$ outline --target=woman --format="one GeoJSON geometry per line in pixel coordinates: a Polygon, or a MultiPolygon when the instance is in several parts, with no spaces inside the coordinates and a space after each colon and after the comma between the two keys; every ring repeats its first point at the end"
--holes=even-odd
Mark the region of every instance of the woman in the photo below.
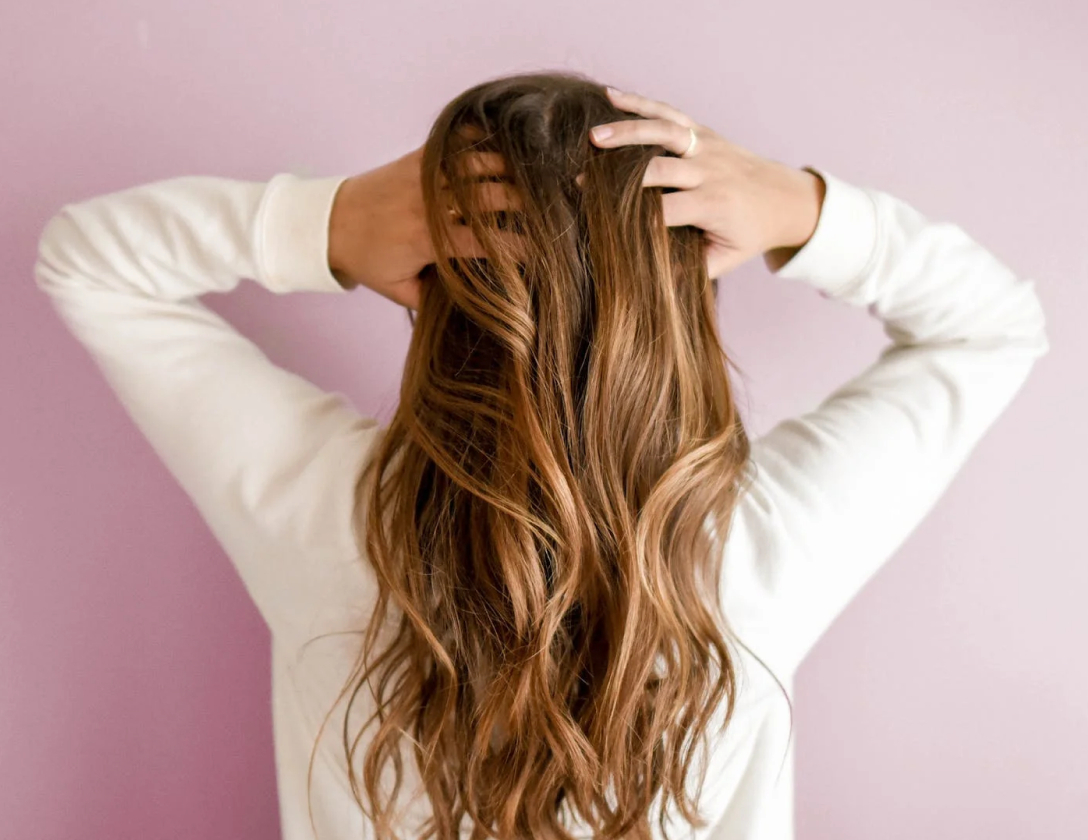
{"type": "Polygon", "coordinates": [[[791,679],[799,664],[836,615],[922,520],[1049,346],[1036,291],[954,224],[932,222],[903,201],[812,167],[796,170],[738,147],[672,107],[570,73],[507,76],[471,88],[445,107],[422,148],[358,177],[299,178],[284,172],[262,183],[207,177],[177,177],[64,206],[45,228],[35,277],[229,554],[272,633],[274,718],[283,837],[479,837],[522,838],[687,836],[693,825],[715,839],[792,837],[791,679]],[[758,254],[772,271],[881,318],[890,342],[876,359],[814,408],[749,442],[735,406],[716,323],[715,278],[758,254]],[[197,298],[207,291],[229,291],[247,276],[273,292],[373,290],[415,313],[398,410],[387,428],[270,360],[197,298]]]}

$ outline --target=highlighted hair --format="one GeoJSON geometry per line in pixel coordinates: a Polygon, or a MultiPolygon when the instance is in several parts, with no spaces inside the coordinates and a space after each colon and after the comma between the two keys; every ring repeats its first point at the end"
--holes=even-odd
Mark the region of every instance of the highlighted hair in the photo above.
{"type": "Polygon", "coordinates": [[[717,327],[716,285],[707,275],[701,230],[663,224],[660,187],[642,187],[643,173],[662,146],[593,147],[587,136],[592,125],[633,117],[615,108],[600,84],[574,73],[532,73],[491,80],[465,91],[442,110],[426,139],[421,182],[437,261],[424,279],[396,412],[356,485],[356,538],[381,587],[356,667],[341,693],[371,690],[377,724],[363,757],[361,787],[354,760],[362,731],[349,743],[345,712],[343,734],[352,791],[381,840],[398,837],[391,806],[401,786],[403,740],[409,740],[432,811],[421,839],[454,840],[467,815],[473,839],[570,840],[561,811],[570,807],[602,838],[649,838],[652,803],[674,800],[686,821],[707,825],[684,788],[699,744],[722,703],[732,718],[737,683],[719,593],[723,542],[746,472],[750,445],[736,408],[717,327]],[[448,198],[480,242],[488,257],[456,258],[448,198]],[[497,211],[486,200],[485,184],[498,184],[517,200],[517,211],[497,211]],[[382,802],[379,780],[390,761],[395,771],[394,795],[382,802]],[[388,623],[397,631],[380,653],[376,640],[388,623]],[[490,174],[470,164],[483,158],[501,162],[490,174]]]}

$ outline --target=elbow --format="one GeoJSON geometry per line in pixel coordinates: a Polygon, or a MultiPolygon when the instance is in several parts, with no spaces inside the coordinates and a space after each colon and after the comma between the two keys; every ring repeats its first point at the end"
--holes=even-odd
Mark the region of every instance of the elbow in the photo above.
{"type": "Polygon", "coordinates": [[[1033,300],[1033,315],[1031,322],[1033,333],[1035,339],[1037,356],[1041,357],[1047,354],[1050,349],[1046,313],[1034,282],[1030,279],[1027,283],[1027,287],[1033,300]]]}
{"type": "Polygon", "coordinates": [[[990,345],[998,343],[1035,359],[1046,355],[1050,349],[1046,312],[1033,280],[1027,279],[1018,282],[1009,295],[1001,300],[1001,308],[994,314],[1001,324],[990,332],[992,338],[982,342],[972,342],[990,345]]]}
{"type": "Polygon", "coordinates": [[[36,285],[45,292],[51,293],[63,284],[66,278],[73,276],[76,262],[74,256],[75,246],[81,235],[70,213],[70,205],[65,205],[47,221],[39,236],[37,247],[37,255],[33,272],[36,285]]]}

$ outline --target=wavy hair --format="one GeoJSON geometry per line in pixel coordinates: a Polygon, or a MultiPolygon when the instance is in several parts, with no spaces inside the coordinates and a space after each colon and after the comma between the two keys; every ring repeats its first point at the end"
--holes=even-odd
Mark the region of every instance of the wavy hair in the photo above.
{"type": "Polygon", "coordinates": [[[707,825],[684,789],[697,746],[706,739],[713,711],[726,703],[723,730],[733,713],[737,685],[719,593],[721,554],[728,524],[743,484],[751,446],[736,408],[717,327],[716,283],[707,274],[700,229],[664,225],[660,188],[641,186],[646,166],[666,149],[646,144],[599,150],[587,138],[592,125],[636,117],[614,107],[600,83],[570,71],[507,76],[475,85],[451,101],[432,124],[422,155],[422,188],[436,259],[424,278],[396,411],[357,482],[354,533],[381,589],[355,667],[340,695],[371,689],[378,725],[363,759],[361,791],[353,760],[362,732],[349,743],[346,712],[342,734],[352,792],[382,840],[397,837],[390,807],[402,783],[401,741],[408,737],[432,811],[421,840],[453,840],[467,814],[474,839],[570,840],[560,809],[573,807],[601,838],[649,839],[651,803],[661,795],[660,829],[670,799],[694,825],[707,825]],[[451,225],[468,224],[488,258],[456,258],[451,225]],[[394,794],[383,803],[378,782],[390,761],[395,771],[394,794]],[[516,210],[496,210],[487,193],[498,188],[516,200],[516,210]],[[397,634],[382,652],[373,648],[390,615],[397,634]],[[484,170],[471,162],[489,159],[499,164],[484,170]]]}

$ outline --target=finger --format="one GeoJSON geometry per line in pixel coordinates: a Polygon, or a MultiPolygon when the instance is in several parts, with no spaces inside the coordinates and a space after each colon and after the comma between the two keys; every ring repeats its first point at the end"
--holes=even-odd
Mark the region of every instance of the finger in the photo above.
{"type": "Polygon", "coordinates": [[[591,134],[594,143],[601,147],[608,148],[631,144],[658,144],[679,155],[687,150],[691,142],[690,129],[669,119],[642,119],[606,123],[595,127],[591,134]],[[612,132],[606,137],[598,138],[596,130],[608,126],[612,132]]]}
{"type": "Polygon", "coordinates": [[[456,169],[452,179],[443,171],[438,173],[439,189],[448,191],[454,183],[471,187],[486,184],[510,185],[511,181],[503,156],[497,153],[465,151],[455,155],[460,159],[452,166],[456,169]]]}
{"type": "Polygon", "coordinates": [[[614,91],[609,89],[609,100],[623,110],[640,114],[647,117],[668,119],[686,127],[695,127],[696,123],[687,115],[681,111],[663,102],[629,92],[614,91]]]}
{"type": "MultiPolygon", "coordinates": [[[[482,212],[519,211],[523,209],[522,198],[518,193],[501,183],[483,183],[474,185],[471,189],[472,199],[475,203],[475,208],[482,212]]],[[[462,216],[466,208],[459,206],[451,190],[443,190],[442,195],[444,206],[462,216]]]]}
{"type": "Polygon", "coordinates": [[[667,227],[691,225],[699,227],[705,227],[705,202],[701,196],[691,191],[683,191],[662,195],[662,205],[664,222],[667,227]]]}
{"type": "MultiPolygon", "coordinates": [[[[463,225],[455,225],[448,229],[453,246],[453,257],[487,259],[491,257],[470,227],[463,225]]],[[[525,252],[526,243],[524,237],[513,232],[493,229],[492,234],[499,241],[499,247],[512,252],[517,258],[522,258],[525,252]]]]}
{"type": "MultiPolygon", "coordinates": [[[[471,150],[464,150],[456,154],[457,161],[455,167],[466,176],[468,181],[509,181],[509,176],[504,158],[501,154],[494,152],[482,152],[471,150]]],[[[443,185],[449,185],[443,173],[442,179],[443,185]]]]}
{"type": "Polygon", "coordinates": [[[642,186],[655,186],[672,187],[682,189],[693,189],[703,184],[703,174],[701,168],[686,159],[669,157],[660,155],[651,159],[644,174],[642,186]]]}
{"type": "MultiPolygon", "coordinates": [[[[642,186],[647,187],[655,186],[670,187],[681,189],[695,189],[703,184],[703,172],[699,167],[693,166],[691,162],[685,159],[668,157],[659,155],[651,159],[643,176],[642,186]]],[[[585,174],[581,172],[575,179],[575,183],[580,187],[584,184],[585,174]]]]}

